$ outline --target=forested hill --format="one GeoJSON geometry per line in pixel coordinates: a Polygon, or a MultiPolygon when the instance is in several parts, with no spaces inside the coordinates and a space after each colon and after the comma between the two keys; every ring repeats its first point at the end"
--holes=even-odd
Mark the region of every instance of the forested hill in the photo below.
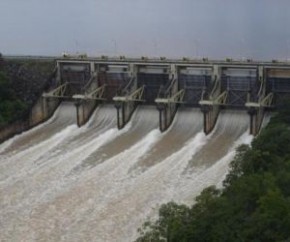
{"type": "Polygon", "coordinates": [[[243,145],[238,148],[237,154],[231,164],[231,169],[224,182],[224,190],[219,190],[214,187],[210,187],[204,190],[199,197],[196,198],[196,202],[191,208],[184,205],[178,205],[172,202],[161,206],[159,213],[159,219],[154,222],[146,222],[140,230],[140,237],[135,241],[174,241],[179,242],[184,241],[219,241],[223,242],[244,241],[259,241],[263,242],[268,241],[290,241],[290,119],[290,103],[288,103],[278,109],[278,114],[272,118],[268,125],[252,143],[251,147],[243,145]]]}
{"type": "Polygon", "coordinates": [[[15,92],[12,86],[12,84],[5,72],[3,67],[2,65],[2,69],[0,65],[0,126],[5,125],[14,120],[20,118],[27,109],[27,104],[18,97],[15,92]]]}

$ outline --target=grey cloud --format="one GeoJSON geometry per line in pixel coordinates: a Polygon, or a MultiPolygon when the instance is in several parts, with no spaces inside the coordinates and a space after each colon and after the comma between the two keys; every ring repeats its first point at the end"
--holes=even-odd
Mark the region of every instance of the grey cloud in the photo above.
{"type": "Polygon", "coordinates": [[[235,58],[245,57],[258,59],[289,58],[290,44],[290,31],[287,25],[290,21],[290,2],[286,0],[174,0],[88,0],[0,0],[0,51],[6,54],[28,54],[59,55],[62,51],[73,52],[85,52],[92,56],[101,54],[139,56],[143,55],[177,57],[187,56],[191,57],[202,56],[207,56],[211,58],[224,58],[228,56],[235,58]]]}

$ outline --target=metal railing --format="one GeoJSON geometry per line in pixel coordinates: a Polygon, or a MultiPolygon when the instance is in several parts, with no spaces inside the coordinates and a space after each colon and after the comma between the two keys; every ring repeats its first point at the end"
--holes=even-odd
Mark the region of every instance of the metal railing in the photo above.
{"type": "Polygon", "coordinates": [[[62,98],[66,97],[65,95],[68,85],[67,81],[66,83],[63,84],[59,86],[53,90],[47,93],[43,93],[42,97],[43,96],[45,98],[53,97],[58,98],[62,98]]]}
{"type": "Polygon", "coordinates": [[[103,85],[97,88],[90,92],[86,92],[85,94],[79,94],[73,95],[73,98],[76,99],[94,100],[106,100],[106,98],[104,96],[105,91],[106,87],[106,84],[103,85]]]}
{"type": "Polygon", "coordinates": [[[144,91],[145,86],[143,86],[139,88],[133,92],[129,94],[122,96],[117,96],[113,97],[113,100],[117,102],[142,102],[146,101],[142,99],[144,91]]]}

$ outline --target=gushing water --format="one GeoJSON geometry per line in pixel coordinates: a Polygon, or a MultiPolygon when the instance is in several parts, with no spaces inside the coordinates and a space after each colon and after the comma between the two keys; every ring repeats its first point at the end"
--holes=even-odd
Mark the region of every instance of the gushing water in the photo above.
{"type": "Polygon", "coordinates": [[[6,142],[0,146],[0,239],[5,241],[132,241],[137,235],[137,229],[147,217],[154,217],[160,204],[173,200],[190,204],[194,202],[194,197],[207,185],[220,185],[228,170],[228,165],[234,154],[235,147],[242,143],[249,143],[252,137],[247,134],[248,116],[240,112],[225,112],[220,115],[214,132],[206,137],[202,131],[202,116],[198,110],[188,108],[179,110],[172,126],[169,130],[161,134],[158,128],[158,111],[152,107],[139,107],[129,124],[120,132],[116,127],[116,110],[110,104],[99,107],[88,124],[78,129],[75,124],[74,105],[63,103],[52,119],[44,124],[6,142]]]}

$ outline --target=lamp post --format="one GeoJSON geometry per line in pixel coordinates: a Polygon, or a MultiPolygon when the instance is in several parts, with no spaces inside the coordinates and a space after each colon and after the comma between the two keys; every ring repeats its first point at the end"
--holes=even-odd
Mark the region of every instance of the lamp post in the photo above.
{"type": "Polygon", "coordinates": [[[194,42],[194,47],[195,53],[194,53],[196,58],[198,58],[199,57],[198,48],[199,43],[197,39],[194,39],[193,44],[194,42]]]}
{"type": "Polygon", "coordinates": [[[112,40],[114,47],[114,53],[117,57],[117,43],[115,39],[112,39],[112,40]]]}

